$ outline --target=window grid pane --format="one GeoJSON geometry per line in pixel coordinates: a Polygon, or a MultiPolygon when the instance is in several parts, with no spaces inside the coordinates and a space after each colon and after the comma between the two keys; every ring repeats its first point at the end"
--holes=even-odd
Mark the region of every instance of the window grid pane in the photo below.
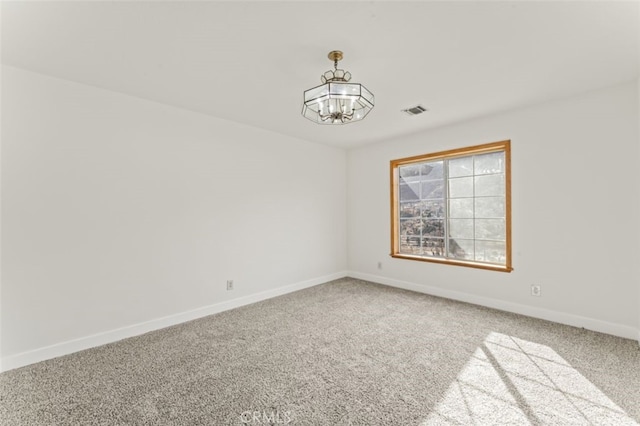
{"type": "Polygon", "coordinates": [[[446,157],[433,161],[416,162],[412,159],[411,164],[397,165],[398,199],[396,215],[398,222],[397,244],[399,253],[423,257],[451,259],[508,266],[511,271],[510,265],[506,265],[508,245],[506,180],[508,169],[506,162],[506,148],[496,151],[463,155],[457,149],[451,158],[446,157]]]}

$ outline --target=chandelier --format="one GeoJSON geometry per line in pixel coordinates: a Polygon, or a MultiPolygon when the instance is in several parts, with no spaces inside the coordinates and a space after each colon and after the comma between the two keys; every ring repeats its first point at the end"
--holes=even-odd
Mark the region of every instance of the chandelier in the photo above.
{"type": "Polygon", "coordinates": [[[302,113],[304,117],[319,124],[344,124],[362,120],[374,106],[374,95],[362,85],[357,83],[350,83],[351,73],[342,69],[338,69],[338,63],[343,57],[343,53],[339,51],[331,51],[328,55],[329,60],[334,61],[334,70],[326,71],[321,77],[322,85],[315,87],[304,92],[304,102],[302,113]]]}

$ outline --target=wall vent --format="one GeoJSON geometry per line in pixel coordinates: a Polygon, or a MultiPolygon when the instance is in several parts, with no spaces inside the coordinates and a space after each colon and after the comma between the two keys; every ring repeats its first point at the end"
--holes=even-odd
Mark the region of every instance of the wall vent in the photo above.
{"type": "Polygon", "coordinates": [[[417,115],[425,112],[428,111],[426,108],[421,105],[416,105],[416,106],[402,110],[402,111],[411,116],[417,115]]]}

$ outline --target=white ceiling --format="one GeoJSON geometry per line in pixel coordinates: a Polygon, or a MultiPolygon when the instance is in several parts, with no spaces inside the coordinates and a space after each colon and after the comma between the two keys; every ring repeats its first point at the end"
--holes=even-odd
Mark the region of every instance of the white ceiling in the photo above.
{"type": "Polygon", "coordinates": [[[640,75],[640,2],[485,2],[403,2],[399,1],[313,2],[302,1],[166,2],[12,2],[2,1],[2,63],[212,115],[302,139],[349,148],[505,110],[570,95],[635,79],[640,75]],[[334,66],[326,54],[336,48],[346,54],[340,66],[353,74],[353,81],[362,83],[376,95],[376,106],[364,121],[340,126],[317,125],[301,117],[302,91],[320,84],[320,74],[334,66]],[[400,110],[422,103],[430,112],[410,118],[400,110]]]}

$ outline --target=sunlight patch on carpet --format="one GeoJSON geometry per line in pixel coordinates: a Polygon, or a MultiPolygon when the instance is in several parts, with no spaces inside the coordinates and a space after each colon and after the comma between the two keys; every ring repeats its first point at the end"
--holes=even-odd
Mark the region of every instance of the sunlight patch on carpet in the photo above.
{"type": "Polygon", "coordinates": [[[442,400],[422,424],[422,426],[449,425],[473,425],[502,424],[532,425],[545,424],[638,425],[638,423],[550,347],[492,331],[477,349],[445,394],[442,400]]]}

